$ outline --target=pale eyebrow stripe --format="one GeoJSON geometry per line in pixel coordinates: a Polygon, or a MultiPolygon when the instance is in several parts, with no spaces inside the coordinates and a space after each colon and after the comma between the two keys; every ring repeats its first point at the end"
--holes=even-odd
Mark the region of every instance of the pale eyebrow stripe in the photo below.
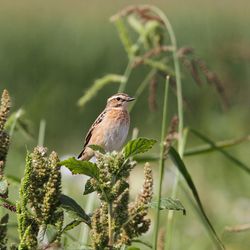
{"type": "Polygon", "coordinates": [[[126,96],[120,95],[116,95],[111,97],[107,100],[109,101],[113,99],[116,99],[117,97],[124,98],[126,96]]]}

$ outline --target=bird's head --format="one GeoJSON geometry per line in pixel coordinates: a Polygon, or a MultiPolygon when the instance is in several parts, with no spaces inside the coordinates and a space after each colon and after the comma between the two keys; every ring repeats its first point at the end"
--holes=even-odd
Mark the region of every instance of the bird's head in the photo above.
{"type": "Polygon", "coordinates": [[[135,100],[135,98],[129,97],[127,94],[123,93],[118,93],[114,95],[109,98],[108,98],[107,102],[107,106],[105,107],[109,108],[126,109],[128,105],[128,102],[135,100]]]}

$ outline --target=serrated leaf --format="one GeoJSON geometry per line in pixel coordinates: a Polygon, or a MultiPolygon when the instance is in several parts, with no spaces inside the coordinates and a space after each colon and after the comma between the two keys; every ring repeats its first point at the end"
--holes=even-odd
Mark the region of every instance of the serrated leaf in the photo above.
{"type": "Polygon", "coordinates": [[[67,196],[63,194],[60,197],[61,207],[67,211],[74,219],[81,221],[87,224],[88,225],[90,225],[90,218],[76,201],[68,196],[67,196]]]}
{"type": "Polygon", "coordinates": [[[80,224],[81,223],[83,222],[79,220],[74,220],[72,221],[63,228],[62,233],[64,233],[74,228],[80,224]]]}
{"type": "Polygon", "coordinates": [[[91,179],[92,178],[88,179],[85,185],[85,187],[83,195],[86,195],[91,193],[95,191],[95,190],[91,183],[91,179]]]}
{"type": "Polygon", "coordinates": [[[88,145],[88,147],[95,151],[99,151],[100,153],[105,154],[105,152],[104,148],[99,145],[93,144],[92,145],[88,145]]]}
{"type": "Polygon", "coordinates": [[[73,157],[66,160],[60,162],[59,165],[62,166],[64,165],[66,167],[73,173],[71,174],[82,174],[98,179],[99,175],[99,170],[96,164],[93,163],[88,161],[84,161],[78,160],[73,157]]]}
{"type": "Polygon", "coordinates": [[[7,193],[8,187],[8,183],[6,179],[4,177],[1,181],[0,179],[0,193],[1,195],[5,195],[7,193]]]}
{"type": "Polygon", "coordinates": [[[142,138],[138,138],[130,141],[124,146],[123,151],[125,159],[126,159],[133,156],[137,154],[143,153],[147,151],[152,148],[152,147],[156,142],[156,140],[152,139],[142,138]]]}
{"type": "Polygon", "coordinates": [[[184,163],[176,150],[172,147],[170,147],[169,152],[169,154],[173,162],[180,172],[184,178],[188,185],[188,186],[191,190],[197,204],[205,220],[213,235],[217,242],[220,249],[225,249],[224,246],[216,232],[214,228],[206,214],[198,194],[198,192],[195,186],[191,176],[188,171],[184,163]]]}
{"type": "MultiPolygon", "coordinates": [[[[184,207],[181,202],[177,199],[167,198],[161,198],[160,203],[160,210],[165,210],[163,209],[172,210],[182,211],[184,215],[186,215],[186,211],[184,207]]],[[[157,201],[154,201],[149,204],[149,207],[153,208],[157,208],[157,201]]]]}

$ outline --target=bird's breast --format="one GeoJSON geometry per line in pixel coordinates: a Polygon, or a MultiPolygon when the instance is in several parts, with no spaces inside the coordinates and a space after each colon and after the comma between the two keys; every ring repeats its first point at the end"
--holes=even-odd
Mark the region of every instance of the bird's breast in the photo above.
{"type": "Polygon", "coordinates": [[[110,152],[115,150],[118,151],[123,145],[127,137],[129,128],[130,121],[128,112],[126,111],[114,110],[115,111],[110,111],[106,118],[107,118],[106,122],[107,126],[105,131],[104,134],[105,140],[104,146],[105,150],[110,152]]]}

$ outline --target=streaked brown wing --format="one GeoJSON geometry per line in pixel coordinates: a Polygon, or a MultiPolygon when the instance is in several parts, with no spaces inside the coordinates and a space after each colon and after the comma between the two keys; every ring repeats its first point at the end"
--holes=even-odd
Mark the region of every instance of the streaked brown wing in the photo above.
{"type": "Polygon", "coordinates": [[[85,150],[87,145],[88,145],[89,142],[92,135],[92,133],[97,124],[101,123],[107,111],[106,112],[106,108],[97,118],[95,121],[92,125],[87,134],[85,138],[85,140],[84,144],[83,149],[80,154],[79,153],[78,159],[81,158],[81,157],[85,150]]]}

